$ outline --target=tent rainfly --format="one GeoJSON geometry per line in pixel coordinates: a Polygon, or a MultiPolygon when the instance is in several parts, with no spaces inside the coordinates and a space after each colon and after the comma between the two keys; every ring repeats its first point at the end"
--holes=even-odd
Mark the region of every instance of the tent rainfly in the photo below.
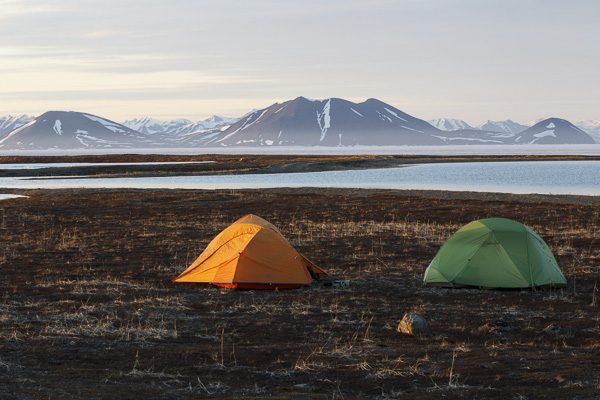
{"type": "Polygon", "coordinates": [[[459,286],[472,286],[486,288],[521,288],[545,286],[558,286],[566,284],[566,280],[547,244],[533,229],[513,220],[502,218],[490,218],[471,222],[460,229],[446,241],[425,271],[424,285],[459,286]]]}
{"type": "Polygon", "coordinates": [[[246,215],[235,222],[220,233],[211,241],[203,252],[185,271],[175,278],[173,282],[191,282],[206,283],[222,287],[236,289],[290,289],[310,285],[314,279],[326,274],[325,272],[294,249],[275,226],[255,215],[246,215]]]}

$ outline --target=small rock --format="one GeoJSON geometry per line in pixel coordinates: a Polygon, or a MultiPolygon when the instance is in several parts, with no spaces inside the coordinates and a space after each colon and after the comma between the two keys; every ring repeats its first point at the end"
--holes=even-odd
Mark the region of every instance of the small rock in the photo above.
{"type": "Polygon", "coordinates": [[[397,328],[397,331],[404,334],[412,336],[429,336],[433,335],[430,327],[425,318],[418,314],[413,312],[409,312],[404,315],[397,328]]]}

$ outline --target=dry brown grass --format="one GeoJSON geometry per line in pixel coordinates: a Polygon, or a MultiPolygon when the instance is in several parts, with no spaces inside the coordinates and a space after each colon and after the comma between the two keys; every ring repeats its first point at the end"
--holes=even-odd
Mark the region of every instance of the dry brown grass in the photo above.
{"type": "Polygon", "coordinates": [[[1,230],[0,268],[5,276],[0,285],[0,397],[17,398],[59,397],[64,398],[193,398],[286,397],[369,398],[503,398],[516,393],[527,398],[588,396],[596,392],[600,383],[595,354],[599,351],[600,319],[598,303],[600,206],[567,202],[559,206],[536,198],[509,196],[503,199],[379,191],[298,190],[270,191],[163,192],[141,191],[118,192],[84,191],[29,192],[31,198],[3,203],[10,229],[1,230]],[[564,289],[533,291],[453,290],[421,287],[422,272],[447,236],[470,220],[500,214],[520,220],[538,230],[554,250],[570,284],[564,289]],[[234,292],[198,286],[173,284],[169,281],[196,257],[211,238],[234,219],[252,211],[274,222],[296,247],[324,268],[353,282],[348,289],[317,288],[276,292],[234,292]],[[406,338],[394,332],[399,319],[408,309],[424,314],[437,335],[430,339],[406,338]]]}

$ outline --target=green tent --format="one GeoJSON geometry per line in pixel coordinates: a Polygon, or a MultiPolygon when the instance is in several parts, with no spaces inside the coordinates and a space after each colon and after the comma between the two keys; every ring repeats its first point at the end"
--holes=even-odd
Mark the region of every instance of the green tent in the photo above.
{"type": "Polygon", "coordinates": [[[540,236],[530,228],[513,220],[502,218],[490,218],[471,222],[460,229],[446,241],[428,267],[424,276],[424,285],[461,286],[472,286],[490,288],[522,288],[549,285],[565,285],[566,281],[550,249],[540,236]]]}

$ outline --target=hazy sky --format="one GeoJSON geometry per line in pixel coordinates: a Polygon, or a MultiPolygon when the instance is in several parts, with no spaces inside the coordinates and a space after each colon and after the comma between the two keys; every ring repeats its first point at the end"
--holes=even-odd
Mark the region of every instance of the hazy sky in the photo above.
{"type": "Polygon", "coordinates": [[[363,0],[242,0],[238,1],[216,0],[0,0],[0,115],[12,113],[38,114],[50,109],[83,110],[117,120],[138,116],[201,118],[214,113],[233,116],[301,95],[312,98],[343,97],[357,102],[374,96],[420,118],[457,117],[476,124],[487,119],[513,119],[524,122],[547,116],[558,116],[573,120],[600,119],[600,0],[363,0]]]}

